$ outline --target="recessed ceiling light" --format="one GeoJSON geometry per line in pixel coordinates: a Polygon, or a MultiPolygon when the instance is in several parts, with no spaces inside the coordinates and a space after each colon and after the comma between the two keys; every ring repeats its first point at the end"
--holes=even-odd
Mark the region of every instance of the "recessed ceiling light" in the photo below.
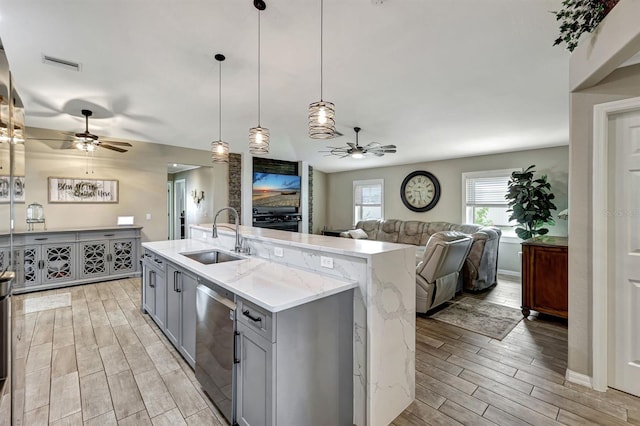
{"type": "Polygon", "coordinates": [[[81,71],[81,64],[71,61],[53,57],[43,54],[42,57],[42,62],[47,64],[60,67],[78,72],[81,71]]]}

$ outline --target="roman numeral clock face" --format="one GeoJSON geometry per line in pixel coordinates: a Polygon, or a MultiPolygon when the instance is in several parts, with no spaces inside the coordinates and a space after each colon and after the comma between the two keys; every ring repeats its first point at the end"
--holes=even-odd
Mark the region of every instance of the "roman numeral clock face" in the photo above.
{"type": "Polygon", "coordinates": [[[426,171],[414,171],[405,177],[402,184],[400,193],[402,201],[408,209],[418,212],[424,212],[433,208],[438,202],[440,195],[440,184],[436,177],[432,174],[426,171]]]}

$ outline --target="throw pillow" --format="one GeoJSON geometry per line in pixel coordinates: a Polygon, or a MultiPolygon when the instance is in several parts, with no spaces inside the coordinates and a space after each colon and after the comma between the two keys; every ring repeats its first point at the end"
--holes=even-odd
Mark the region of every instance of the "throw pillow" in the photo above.
{"type": "Polygon", "coordinates": [[[360,229],[356,229],[354,230],[349,230],[348,232],[352,239],[368,239],[368,235],[367,234],[364,230],[360,229]]]}

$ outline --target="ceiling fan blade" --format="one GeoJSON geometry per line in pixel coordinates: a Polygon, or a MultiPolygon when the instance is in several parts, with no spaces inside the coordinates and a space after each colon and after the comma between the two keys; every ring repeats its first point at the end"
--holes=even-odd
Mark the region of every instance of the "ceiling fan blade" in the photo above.
{"type": "Polygon", "coordinates": [[[100,144],[99,146],[102,148],[104,148],[118,152],[122,152],[121,153],[127,152],[127,150],[117,147],[105,144],[100,144]]]}
{"type": "Polygon", "coordinates": [[[356,148],[356,144],[351,142],[347,142],[347,146],[348,144],[351,148],[355,149],[356,148]]]}
{"type": "Polygon", "coordinates": [[[336,130],[334,132],[334,137],[338,137],[345,136],[342,133],[336,130]]]}
{"type": "Polygon", "coordinates": [[[396,149],[396,145],[384,145],[379,148],[383,149],[396,149]]]}
{"type": "Polygon", "coordinates": [[[132,147],[132,145],[130,143],[126,142],[122,142],[107,140],[101,140],[101,143],[107,143],[114,146],[123,146],[132,147]]]}

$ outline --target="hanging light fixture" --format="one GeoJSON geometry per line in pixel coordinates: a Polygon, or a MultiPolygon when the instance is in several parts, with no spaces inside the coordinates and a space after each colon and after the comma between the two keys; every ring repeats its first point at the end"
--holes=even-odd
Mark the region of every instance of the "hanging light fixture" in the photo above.
{"type": "Polygon", "coordinates": [[[269,153],[270,134],[268,128],[261,127],[260,120],[260,17],[261,11],[266,10],[266,4],[261,0],[255,0],[254,5],[258,11],[258,98],[258,123],[257,127],[254,127],[249,130],[249,150],[252,155],[261,155],[269,153]]]}
{"type": "Polygon", "coordinates": [[[213,57],[219,62],[219,93],[218,91],[219,99],[219,136],[218,140],[211,143],[212,155],[212,159],[213,163],[228,163],[229,159],[229,144],[223,141],[221,137],[221,113],[222,109],[221,92],[221,66],[222,62],[226,59],[224,55],[220,54],[217,54],[213,57]]]}
{"type": "Polygon", "coordinates": [[[321,0],[320,39],[320,101],[310,104],[308,116],[309,122],[309,137],[313,139],[328,139],[336,136],[335,123],[335,107],[333,103],[323,100],[323,0],[321,0]]]}

